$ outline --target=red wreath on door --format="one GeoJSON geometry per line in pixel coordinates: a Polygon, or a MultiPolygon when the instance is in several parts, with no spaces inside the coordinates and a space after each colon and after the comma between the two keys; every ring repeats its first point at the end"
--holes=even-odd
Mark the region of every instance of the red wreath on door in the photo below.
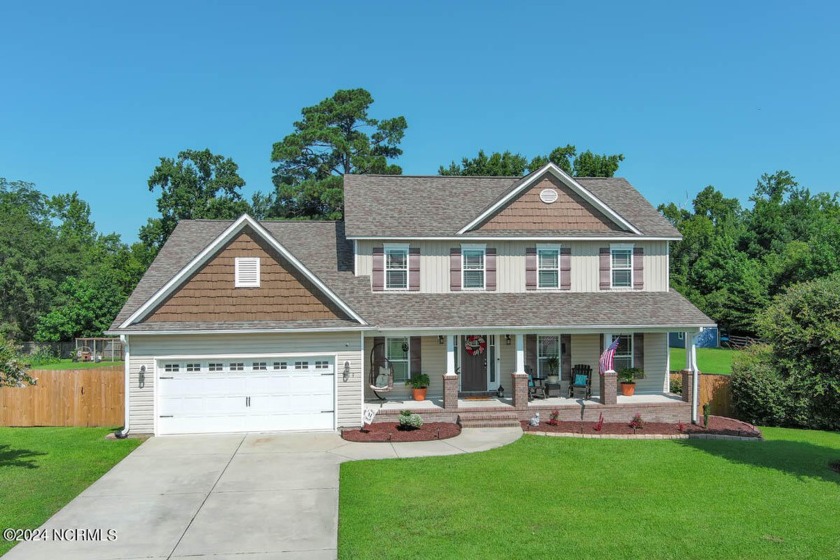
{"type": "Polygon", "coordinates": [[[468,355],[472,356],[477,355],[483,354],[486,349],[487,344],[485,338],[482,336],[477,336],[473,335],[466,337],[465,349],[468,355]]]}

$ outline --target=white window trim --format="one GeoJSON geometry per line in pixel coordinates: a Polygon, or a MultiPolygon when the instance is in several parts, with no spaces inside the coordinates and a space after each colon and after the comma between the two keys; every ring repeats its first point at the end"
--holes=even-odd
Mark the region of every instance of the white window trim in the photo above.
{"type": "Polygon", "coordinates": [[[235,287],[260,287],[261,271],[261,259],[258,257],[235,257],[235,287]],[[247,261],[254,261],[256,265],[256,282],[243,282],[240,278],[240,263],[247,261]]]}
{"type": "MultiPolygon", "coordinates": [[[[616,243],[612,243],[610,246],[610,289],[618,291],[630,291],[634,289],[633,283],[634,259],[634,244],[616,243]],[[630,254],[630,262],[629,266],[630,276],[630,286],[613,286],[613,252],[617,250],[629,250],[630,254]]],[[[626,270],[622,268],[621,270],[626,270]]]]}
{"type": "Polygon", "coordinates": [[[409,278],[410,265],[409,258],[410,260],[409,244],[404,244],[384,243],[383,246],[383,289],[386,291],[408,291],[410,286],[410,276],[409,278]],[[392,251],[405,251],[406,269],[406,284],[404,288],[388,288],[388,253],[392,251]]]}
{"type": "Polygon", "coordinates": [[[634,334],[632,333],[605,333],[604,338],[604,346],[603,350],[607,349],[613,341],[613,337],[621,336],[625,336],[629,337],[630,366],[631,368],[635,367],[634,334]]]}
{"type": "Polygon", "coordinates": [[[461,244],[461,291],[486,291],[487,283],[487,255],[486,244],[461,244]],[[465,268],[464,253],[467,251],[481,251],[483,256],[482,261],[482,266],[483,280],[481,288],[469,288],[465,286],[465,275],[464,277],[465,268]]]}
{"type": "MultiPolygon", "coordinates": [[[[404,341],[407,346],[405,362],[406,364],[406,379],[411,379],[411,337],[407,336],[401,337],[397,336],[395,337],[385,337],[385,356],[387,360],[392,361],[388,354],[389,354],[390,342],[392,340],[399,340],[404,341]]],[[[395,377],[394,381],[405,381],[402,379],[398,379],[395,377]]],[[[401,362],[404,360],[399,360],[397,361],[401,362]]]]}
{"type": "Polygon", "coordinates": [[[562,377],[562,339],[560,335],[548,334],[544,335],[537,335],[537,375],[543,378],[547,377],[548,373],[547,371],[545,376],[540,368],[541,368],[541,358],[547,358],[550,356],[542,356],[540,353],[541,344],[540,343],[542,338],[551,337],[556,338],[557,342],[557,351],[556,355],[558,359],[558,365],[556,375],[562,377]]]}
{"type": "Polygon", "coordinates": [[[538,243],[536,246],[536,253],[537,263],[536,261],[537,290],[555,291],[560,290],[561,282],[561,252],[562,244],[548,244],[538,243]],[[557,251],[557,286],[551,287],[544,287],[540,286],[540,251],[557,251]]]}

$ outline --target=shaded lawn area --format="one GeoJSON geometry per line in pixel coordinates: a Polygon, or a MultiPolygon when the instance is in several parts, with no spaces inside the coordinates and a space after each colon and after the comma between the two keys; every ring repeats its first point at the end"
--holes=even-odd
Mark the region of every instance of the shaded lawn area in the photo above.
{"type": "Polygon", "coordinates": [[[61,360],[32,366],[31,370],[62,370],[85,369],[104,367],[124,366],[124,362],[120,361],[84,362],[80,361],[74,362],[70,359],[61,359],[61,360]]]}
{"type": "MultiPolygon", "coordinates": [[[[725,374],[732,374],[731,366],[732,358],[737,350],[724,349],[718,348],[697,348],[697,366],[702,373],[725,374]]],[[[670,348],[670,362],[671,370],[678,371],[684,368],[685,360],[685,349],[681,348],[670,348]]]]}
{"type": "Polygon", "coordinates": [[[828,467],[829,462],[840,459],[840,433],[766,428],[766,442],[621,440],[572,439],[526,435],[512,445],[484,453],[445,457],[344,463],[341,468],[338,557],[345,559],[388,558],[756,558],[840,558],[840,476],[828,467]]]}
{"type": "MultiPolygon", "coordinates": [[[[0,524],[0,528],[33,529],[38,527],[139,445],[142,439],[105,440],[104,436],[111,430],[104,428],[16,428],[0,427],[0,524]]],[[[0,555],[4,554],[15,543],[0,539],[0,555]]]]}

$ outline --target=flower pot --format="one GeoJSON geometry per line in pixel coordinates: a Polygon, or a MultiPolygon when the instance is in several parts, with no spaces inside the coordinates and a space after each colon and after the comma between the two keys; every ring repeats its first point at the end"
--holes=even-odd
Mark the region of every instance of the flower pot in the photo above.
{"type": "Polygon", "coordinates": [[[623,396],[633,396],[635,392],[635,383],[621,382],[621,391],[623,396]]]}
{"type": "Polygon", "coordinates": [[[427,388],[412,388],[412,394],[414,401],[422,401],[426,399],[427,388]]]}
{"type": "Polygon", "coordinates": [[[547,383],[555,384],[559,383],[559,376],[555,375],[549,375],[547,378],[547,383]]]}

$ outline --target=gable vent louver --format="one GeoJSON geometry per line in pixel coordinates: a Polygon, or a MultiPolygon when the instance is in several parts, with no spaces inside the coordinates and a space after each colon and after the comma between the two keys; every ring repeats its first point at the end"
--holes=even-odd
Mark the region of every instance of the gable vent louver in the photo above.
{"type": "Polygon", "coordinates": [[[259,257],[237,257],[235,260],[235,287],[260,287],[260,261],[259,257]]]}

